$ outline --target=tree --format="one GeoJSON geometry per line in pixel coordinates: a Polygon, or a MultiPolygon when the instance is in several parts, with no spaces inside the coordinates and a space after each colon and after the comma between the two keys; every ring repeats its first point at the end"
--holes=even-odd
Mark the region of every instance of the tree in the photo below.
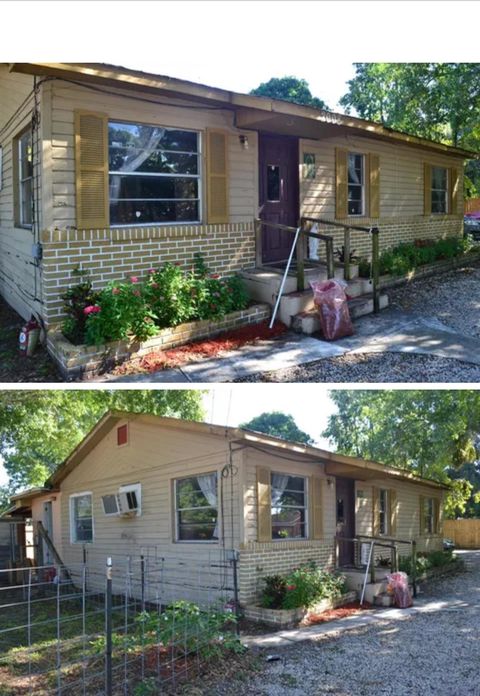
{"type": "Polygon", "coordinates": [[[246,423],[240,425],[241,428],[257,431],[291,441],[300,442],[306,444],[311,445],[315,442],[307,433],[298,428],[292,416],[277,411],[263,413],[246,423]]]}
{"type": "Polygon", "coordinates": [[[55,390],[27,391],[4,391],[0,393],[0,456],[10,479],[8,488],[10,492],[30,486],[42,485],[55,468],[61,463],[102,416],[110,409],[124,410],[196,420],[202,420],[201,390],[103,390],[67,391],[55,390]]]}
{"type": "MultiPolygon", "coordinates": [[[[379,122],[387,126],[407,133],[476,151],[480,146],[480,63],[357,63],[355,77],[349,81],[349,91],[341,98],[340,103],[349,114],[353,108],[363,118],[379,122]]],[[[465,185],[466,195],[475,195],[480,187],[480,170],[474,162],[468,164],[465,185]]]]}
{"type": "MultiPolygon", "coordinates": [[[[339,452],[375,460],[390,466],[408,469],[421,476],[447,483],[452,480],[451,471],[461,471],[462,464],[474,462],[478,458],[480,450],[480,392],[473,390],[417,390],[332,391],[331,396],[339,412],[330,417],[328,426],[323,435],[329,438],[339,452]]],[[[446,506],[452,511],[462,511],[462,506],[477,492],[462,484],[456,483],[446,506]]]]}
{"type": "Polygon", "coordinates": [[[276,99],[284,100],[298,104],[311,106],[322,109],[328,110],[328,107],[323,100],[312,95],[307,81],[293,76],[287,76],[279,78],[273,77],[267,82],[261,84],[250,92],[251,95],[269,97],[276,99]]]}

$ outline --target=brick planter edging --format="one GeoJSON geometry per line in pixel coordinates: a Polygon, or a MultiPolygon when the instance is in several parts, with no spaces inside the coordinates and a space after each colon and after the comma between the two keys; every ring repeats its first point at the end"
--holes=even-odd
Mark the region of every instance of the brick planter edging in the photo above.
{"type": "Polygon", "coordinates": [[[421,575],[417,576],[416,581],[419,582],[428,582],[436,580],[437,578],[446,577],[453,575],[464,570],[462,563],[456,562],[443,566],[431,568],[421,575]]]}
{"type": "Polygon", "coordinates": [[[76,379],[85,376],[92,376],[106,371],[128,359],[143,355],[156,349],[165,350],[188,343],[192,341],[215,336],[221,333],[250,324],[256,324],[269,319],[272,308],[267,304],[256,304],[246,309],[230,313],[218,321],[206,320],[187,323],[161,330],[157,335],[145,341],[124,340],[109,343],[98,346],[74,345],[58,330],[47,332],[47,348],[63,377],[68,380],[76,379]]]}
{"type": "Polygon", "coordinates": [[[472,251],[462,255],[446,260],[437,261],[430,264],[426,264],[418,267],[406,274],[401,276],[395,277],[388,275],[381,276],[379,285],[381,290],[392,288],[406,284],[414,280],[449,271],[471,262],[480,261],[480,251],[472,251]]]}
{"type": "Polygon", "coordinates": [[[286,628],[298,625],[312,614],[317,614],[328,610],[337,608],[344,605],[357,600],[357,592],[351,591],[336,599],[325,599],[308,608],[284,609],[271,609],[253,605],[246,605],[243,609],[244,617],[249,620],[261,622],[279,628],[286,628]]]}

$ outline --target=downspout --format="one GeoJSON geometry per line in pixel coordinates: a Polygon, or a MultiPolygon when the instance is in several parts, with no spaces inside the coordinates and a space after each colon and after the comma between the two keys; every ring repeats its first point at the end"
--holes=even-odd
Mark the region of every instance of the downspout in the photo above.
{"type": "Polygon", "coordinates": [[[33,92],[34,100],[31,122],[32,156],[32,231],[33,242],[31,252],[32,258],[31,264],[34,269],[34,301],[41,304],[42,300],[38,295],[40,264],[42,253],[40,242],[40,213],[41,203],[40,199],[41,193],[41,159],[40,146],[41,142],[39,137],[40,125],[39,91],[41,82],[37,82],[37,76],[34,76],[34,88],[33,92]]]}

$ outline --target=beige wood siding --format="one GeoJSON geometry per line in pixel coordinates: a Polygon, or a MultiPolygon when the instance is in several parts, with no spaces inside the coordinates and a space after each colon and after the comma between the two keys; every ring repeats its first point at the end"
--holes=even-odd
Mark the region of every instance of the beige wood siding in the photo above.
{"type": "MultiPolygon", "coordinates": [[[[40,305],[34,300],[35,288],[31,251],[33,239],[31,230],[15,227],[14,200],[15,185],[14,176],[14,148],[16,144],[15,138],[30,124],[30,111],[32,107],[33,99],[29,98],[22,107],[22,104],[33,89],[33,77],[19,74],[9,73],[6,66],[0,64],[0,144],[3,150],[3,185],[0,191],[0,294],[24,317],[30,316],[32,309],[39,311],[40,305]]],[[[40,293],[39,286],[36,293],[40,293]]]]}
{"type": "Polygon", "coordinates": [[[86,490],[93,494],[94,542],[87,545],[89,554],[96,559],[99,568],[109,555],[124,558],[129,554],[138,555],[141,548],[156,548],[161,555],[167,553],[188,558],[207,558],[210,550],[221,549],[221,542],[174,542],[173,479],[203,473],[218,472],[219,493],[223,492],[224,519],[220,521],[220,529],[224,528],[225,548],[239,547],[239,474],[241,454],[234,454],[236,473],[233,478],[221,476],[221,471],[228,462],[228,446],[224,439],[215,436],[192,434],[184,430],[167,428],[134,420],[129,422],[129,443],[119,448],[116,443],[116,428],[112,430],[81,463],[67,477],[62,484],[62,544],[64,559],[67,564],[80,563],[82,555],[82,545],[70,543],[69,496],[86,490]],[[131,518],[104,516],[101,496],[117,492],[120,485],[141,483],[142,515],[131,518]],[[231,522],[233,513],[233,535],[231,522]]]}
{"type": "MultiPolygon", "coordinates": [[[[320,141],[302,140],[300,144],[301,151],[314,153],[316,158],[316,178],[312,180],[302,179],[301,184],[300,202],[302,215],[316,216],[334,220],[335,214],[335,157],[336,149],[343,149],[352,152],[377,155],[379,159],[380,173],[379,208],[381,218],[386,219],[424,217],[424,162],[449,168],[453,166],[459,170],[459,190],[463,191],[463,160],[423,150],[362,137],[350,136],[346,137],[327,138],[320,141]]],[[[463,200],[459,195],[456,211],[451,211],[458,215],[463,215],[463,200]]],[[[351,217],[352,221],[367,225],[371,218],[360,218],[356,216],[351,217]]],[[[430,218],[434,220],[439,217],[434,215],[430,218]]]]}
{"type": "Polygon", "coordinates": [[[62,559],[63,560],[62,554],[61,503],[61,493],[54,493],[36,498],[32,501],[32,519],[35,521],[41,521],[44,525],[44,511],[43,507],[45,502],[52,502],[52,514],[53,530],[52,541],[57,551],[62,559]]]}
{"type": "MultiPolygon", "coordinates": [[[[419,496],[432,497],[442,501],[442,491],[438,489],[431,489],[426,486],[412,483],[392,481],[391,479],[376,479],[367,481],[356,481],[356,534],[371,535],[373,515],[372,502],[373,489],[381,489],[394,490],[396,494],[396,537],[405,540],[414,539],[418,541],[418,550],[431,550],[442,547],[442,536],[441,525],[438,534],[424,535],[420,534],[419,496]]],[[[407,547],[401,546],[400,555],[406,555],[407,547]]],[[[389,552],[387,548],[378,553],[387,557],[389,552]]]]}
{"type": "MultiPolygon", "coordinates": [[[[202,191],[203,203],[203,219],[206,219],[205,201],[206,197],[205,162],[205,134],[207,127],[228,132],[229,190],[229,222],[243,222],[251,220],[258,207],[257,142],[256,133],[248,132],[249,149],[244,151],[239,142],[239,133],[247,133],[234,128],[232,115],[229,111],[199,109],[197,104],[190,105],[171,99],[171,106],[164,105],[168,98],[160,97],[158,105],[133,100],[117,89],[117,94],[103,94],[59,81],[52,84],[51,95],[52,123],[51,143],[47,144],[51,149],[51,172],[53,204],[46,227],[56,225],[63,228],[68,225],[75,225],[74,113],[75,109],[106,113],[110,119],[197,130],[202,135],[203,181],[202,191]]],[[[155,96],[138,94],[154,101],[155,96]]]]}

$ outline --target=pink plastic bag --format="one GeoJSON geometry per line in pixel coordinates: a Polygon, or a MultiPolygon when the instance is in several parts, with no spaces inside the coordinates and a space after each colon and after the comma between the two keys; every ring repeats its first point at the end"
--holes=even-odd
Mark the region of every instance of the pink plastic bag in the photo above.
{"type": "Polygon", "coordinates": [[[393,592],[396,606],[400,608],[407,608],[413,605],[413,601],[410,589],[408,583],[408,577],[406,573],[402,572],[396,572],[387,576],[387,581],[393,592]]]}
{"type": "Polygon", "coordinates": [[[344,288],[341,283],[335,280],[329,280],[325,281],[317,281],[309,283],[314,294],[314,302],[318,312],[323,336],[327,340],[335,340],[343,337],[352,335],[354,331],[349,313],[347,297],[344,288]]]}

